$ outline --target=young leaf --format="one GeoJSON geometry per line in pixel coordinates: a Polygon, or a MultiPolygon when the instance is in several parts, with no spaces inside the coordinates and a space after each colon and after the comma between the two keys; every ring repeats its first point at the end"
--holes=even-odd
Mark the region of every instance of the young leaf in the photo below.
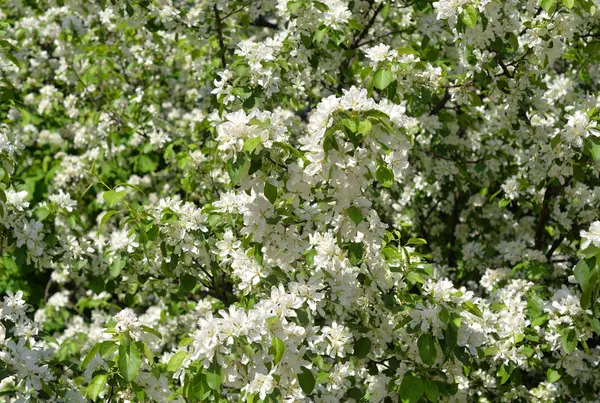
{"type": "Polygon", "coordinates": [[[376,177],[378,182],[383,186],[389,188],[393,185],[394,181],[394,175],[393,171],[388,168],[388,167],[384,165],[381,165],[377,168],[376,173],[376,177]]]}
{"type": "Polygon", "coordinates": [[[461,15],[461,20],[467,27],[471,27],[477,24],[479,14],[476,8],[471,4],[467,4],[467,5],[464,9],[461,15]]]}
{"type": "Polygon", "coordinates": [[[86,394],[91,400],[95,402],[99,395],[102,391],[106,385],[107,381],[107,374],[98,374],[92,379],[91,383],[87,386],[86,394]]]}
{"type": "Polygon", "coordinates": [[[502,364],[499,369],[497,373],[497,375],[500,379],[500,383],[501,385],[507,382],[510,377],[510,373],[507,369],[504,364],[502,364]]]}
{"type": "Polygon", "coordinates": [[[109,210],[103,215],[100,223],[97,230],[97,234],[98,232],[99,234],[102,227],[111,217],[117,213],[117,212],[113,210],[109,210]]]}
{"type": "Polygon", "coordinates": [[[472,314],[479,317],[483,317],[483,315],[481,311],[476,305],[469,301],[464,301],[462,305],[462,308],[466,310],[472,314]]]}
{"type": "Polygon", "coordinates": [[[244,143],[243,149],[250,154],[255,150],[262,141],[262,139],[259,135],[259,137],[255,137],[247,139],[244,143]]]}
{"type": "Polygon", "coordinates": [[[101,346],[101,343],[97,343],[89,350],[84,359],[81,365],[81,368],[84,369],[86,368],[93,358],[99,351],[101,346]]]}
{"type": "Polygon", "coordinates": [[[377,70],[374,76],[374,85],[376,89],[382,90],[388,87],[394,79],[392,73],[389,69],[381,69],[377,70]]]}
{"type": "Polygon", "coordinates": [[[556,9],[557,5],[557,1],[555,0],[541,0],[540,7],[544,10],[549,14],[553,14],[556,9]]]}
{"type": "Polygon", "coordinates": [[[564,332],[562,336],[562,345],[565,351],[569,354],[573,352],[577,346],[578,342],[577,338],[577,334],[575,330],[573,329],[568,329],[570,330],[564,332]]]}
{"type": "Polygon", "coordinates": [[[187,357],[188,353],[184,351],[179,351],[171,356],[167,365],[167,371],[174,372],[179,368],[185,359],[187,357]]]}
{"type": "Polygon", "coordinates": [[[285,345],[282,340],[274,336],[273,335],[272,342],[272,350],[271,352],[274,358],[274,363],[277,364],[280,362],[284,354],[285,350],[285,345]]]}
{"type": "Polygon", "coordinates": [[[293,15],[297,14],[300,9],[302,5],[300,1],[288,1],[287,4],[287,8],[290,12],[293,15]]]}
{"type": "Polygon", "coordinates": [[[407,241],[406,245],[420,245],[427,244],[427,242],[425,239],[421,238],[411,238],[407,241]]]}
{"type": "Polygon", "coordinates": [[[548,382],[553,383],[557,381],[561,378],[561,374],[556,370],[552,368],[549,368],[547,371],[547,378],[548,382]]]}
{"type": "Polygon", "coordinates": [[[119,191],[110,190],[105,192],[102,195],[103,199],[111,206],[115,204],[126,196],[126,191],[123,191],[125,190],[119,191]]]}

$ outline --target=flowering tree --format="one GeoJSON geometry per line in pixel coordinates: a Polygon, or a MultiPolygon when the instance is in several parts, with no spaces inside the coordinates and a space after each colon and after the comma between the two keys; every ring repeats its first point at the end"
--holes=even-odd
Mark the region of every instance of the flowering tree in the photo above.
{"type": "Polygon", "coordinates": [[[596,0],[207,0],[13,1],[0,2],[0,292],[0,394],[5,401],[108,402],[432,402],[595,401],[600,390],[600,178],[600,2],[596,0]]]}

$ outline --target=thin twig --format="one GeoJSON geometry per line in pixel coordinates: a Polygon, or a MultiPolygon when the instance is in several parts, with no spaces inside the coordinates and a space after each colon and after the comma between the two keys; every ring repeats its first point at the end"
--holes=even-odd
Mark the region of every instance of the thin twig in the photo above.
{"type": "Polygon", "coordinates": [[[376,10],[367,24],[359,35],[353,42],[352,49],[356,49],[361,40],[368,34],[368,32],[373,25],[379,13],[380,13],[384,6],[385,2],[382,2],[376,10]]]}

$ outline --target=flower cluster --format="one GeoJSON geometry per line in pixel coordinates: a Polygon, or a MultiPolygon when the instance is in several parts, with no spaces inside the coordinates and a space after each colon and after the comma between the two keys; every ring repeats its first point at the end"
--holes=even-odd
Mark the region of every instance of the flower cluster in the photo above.
{"type": "Polygon", "coordinates": [[[0,387],[1,401],[220,402],[548,402],[595,401],[600,385],[600,178],[600,3],[596,0],[443,0],[435,1],[257,0],[161,0],[33,1],[16,0],[0,4],[0,387]]]}

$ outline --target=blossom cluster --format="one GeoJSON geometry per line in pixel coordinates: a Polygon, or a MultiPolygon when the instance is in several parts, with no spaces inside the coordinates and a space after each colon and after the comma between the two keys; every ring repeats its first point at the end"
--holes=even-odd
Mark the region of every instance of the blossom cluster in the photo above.
{"type": "Polygon", "coordinates": [[[0,401],[208,402],[551,402],[596,401],[600,388],[600,101],[600,2],[596,0],[358,0],[101,0],[82,2],[70,0],[12,1],[0,4],[0,401]]]}

